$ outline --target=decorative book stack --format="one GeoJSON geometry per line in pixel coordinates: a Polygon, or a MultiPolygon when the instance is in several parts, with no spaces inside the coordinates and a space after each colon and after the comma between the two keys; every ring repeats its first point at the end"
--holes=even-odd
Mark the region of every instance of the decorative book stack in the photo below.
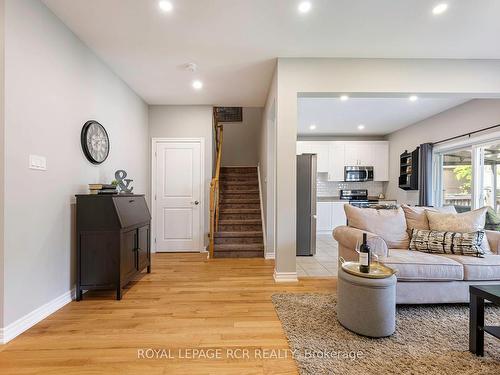
{"type": "Polygon", "coordinates": [[[102,194],[117,194],[117,190],[115,185],[109,184],[89,184],[89,188],[90,194],[95,194],[93,195],[102,194]]]}

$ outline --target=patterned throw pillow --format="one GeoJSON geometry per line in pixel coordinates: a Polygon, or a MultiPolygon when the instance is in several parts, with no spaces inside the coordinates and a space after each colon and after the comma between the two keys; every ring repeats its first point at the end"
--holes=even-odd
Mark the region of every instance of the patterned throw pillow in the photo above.
{"type": "Polygon", "coordinates": [[[479,231],[466,233],[452,232],[445,232],[429,230],[413,229],[410,244],[410,250],[440,254],[451,254],[473,256],[482,257],[484,253],[481,245],[485,232],[483,231],[479,231]]]}

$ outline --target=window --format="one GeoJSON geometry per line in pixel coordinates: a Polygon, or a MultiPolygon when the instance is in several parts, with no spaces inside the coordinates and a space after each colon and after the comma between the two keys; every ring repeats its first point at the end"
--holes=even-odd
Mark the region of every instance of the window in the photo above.
{"type": "Polygon", "coordinates": [[[480,148],[480,159],[481,175],[479,180],[481,183],[480,197],[479,195],[480,206],[491,206],[498,214],[500,210],[500,143],[495,144],[487,145],[480,148]]]}
{"type": "Polygon", "coordinates": [[[442,205],[446,206],[453,205],[461,212],[466,211],[470,211],[472,206],[472,149],[465,149],[442,153],[442,205]]]}
{"type": "Polygon", "coordinates": [[[460,144],[439,146],[434,149],[434,205],[439,206],[453,205],[459,213],[485,206],[490,206],[498,213],[500,213],[500,139],[490,136],[490,142],[484,137],[477,137],[476,141],[469,140],[460,144]]]}

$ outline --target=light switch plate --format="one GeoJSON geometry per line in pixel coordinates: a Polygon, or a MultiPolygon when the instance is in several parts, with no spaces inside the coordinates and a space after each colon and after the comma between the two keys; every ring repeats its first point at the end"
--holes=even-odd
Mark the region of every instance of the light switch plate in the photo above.
{"type": "Polygon", "coordinates": [[[47,170],[47,164],[46,159],[44,156],[34,155],[29,155],[29,167],[30,169],[41,170],[47,170]]]}

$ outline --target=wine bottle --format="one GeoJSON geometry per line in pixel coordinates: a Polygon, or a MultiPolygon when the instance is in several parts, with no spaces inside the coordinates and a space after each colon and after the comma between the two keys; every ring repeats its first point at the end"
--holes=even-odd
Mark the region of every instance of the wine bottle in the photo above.
{"type": "Polygon", "coordinates": [[[370,263],[371,257],[369,244],[368,246],[367,241],[367,234],[363,232],[363,242],[359,250],[359,261],[360,265],[359,268],[360,272],[365,273],[369,273],[370,269],[370,263]]]}

